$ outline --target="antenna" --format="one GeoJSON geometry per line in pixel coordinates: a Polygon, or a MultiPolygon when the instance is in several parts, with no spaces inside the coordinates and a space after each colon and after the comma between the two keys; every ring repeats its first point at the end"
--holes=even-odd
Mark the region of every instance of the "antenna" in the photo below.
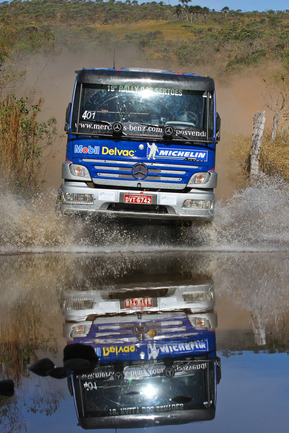
{"type": "Polygon", "coordinates": [[[116,69],[115,64],[115,49],[114,47],[113,56],[113,69],[116,69]]]}

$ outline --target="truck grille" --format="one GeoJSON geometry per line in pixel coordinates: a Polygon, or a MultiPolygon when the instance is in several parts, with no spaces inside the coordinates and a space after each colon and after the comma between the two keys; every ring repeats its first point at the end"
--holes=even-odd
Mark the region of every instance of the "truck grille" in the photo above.
{"type": "Polygon", "coordinates": [[[98,325],[96,329],[94,327],[94,336],[100,343],[113,344],[119,343],[123,341],[135,341],[136,335],[143,329],[144,334],[142,339],[151,339],[149,332],[150,328],[156,332],[154,339],[155,340],[166,338],[175,338],[179,336],[187,336],[187,330],[186,325],[182,319],[179,320],[158,320],[146,321],[139,324],[139,326],[135,323],[125,323],[117,325],[114,324],[98,325]]]}
{"type": "MultiPolygon", "coordinates": [[[[132,174],[132,170],[137,161],[103,160],[93,159],[84,159],[85,162],[89,162],[91,165],[90,171],[95,184],[105,185],[113,185],[117,184],[124,187],[135,186],[138,181],[132,174]],[[122,179],[123,183],[119,183],[122,179]]],[[[191,170],[199,167],[191,164],[184,166],[176,164],[164,164],[152,162],[146,162],[145,164],[148,169],[148,174],[145,178],[141,180],[142,186],[145,182],[147,188],[152,184],[159,185],[160,188],[164,188],[168,186],[173,189],[184,189],[191,174],[191,170]]]]}

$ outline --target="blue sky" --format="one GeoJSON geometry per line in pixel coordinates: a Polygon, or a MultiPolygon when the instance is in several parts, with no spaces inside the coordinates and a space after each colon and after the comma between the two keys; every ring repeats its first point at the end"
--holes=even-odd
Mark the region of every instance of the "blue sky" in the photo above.
{"type": "MultiPolygon", "coordinates": [[[[236,10],[240,9],[245,12],[246,11],[254,11],[252,10],[264,11],[272,9],[275,10],[284,10],[289,9],[289,0],[262,0],[264,1],[256,0],[192,0],[188,5],[199,5],[203,7],[207,7],[211,9],[215,9],[217,11],[221,10],[225,5],[231,9],[236,10]]],[[[162,0],[166,3],[173,4],[179,4],[178,0],[162,0]]],[[[141,0],[138,1],[141,2],[141,0]]]]}

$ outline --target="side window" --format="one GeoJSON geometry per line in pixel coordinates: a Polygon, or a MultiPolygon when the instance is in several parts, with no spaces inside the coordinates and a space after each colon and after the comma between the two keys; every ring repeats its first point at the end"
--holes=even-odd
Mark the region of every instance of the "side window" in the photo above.
{"type": "Polygon", "coordinates": [[[209,137],[212,138],[214,133],[214,98],[213,94],[209,93],[209,129],[208,134],[209,132],[209,137]]]}
{"type": "Polygon", "coordinates": [[[72,123],[71,127],[74,132],[77,128],[76,124],[78,120],[77,118],[78,114],[79,104],[80,90],[80,86],[79,83],[76,87],[73,103],[73,108],[72,123]]]}

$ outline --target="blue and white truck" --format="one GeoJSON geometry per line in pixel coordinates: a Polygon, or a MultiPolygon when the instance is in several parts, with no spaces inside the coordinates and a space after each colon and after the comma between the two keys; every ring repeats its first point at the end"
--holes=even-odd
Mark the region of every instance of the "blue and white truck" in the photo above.
{"type": "Polygon", "coordinates": [[[216,110],[216,100],[214,80],[209,77],[167,71],[126,69],[82,69],[77,72],[72,101],[67,107],[65,129],[68,133],[66,156],[62,169],[63,182],[59,190],[58,205],[61,212],[97,215],[113,215],[118,217],[167,221],[191,222],[195,219],[213,220],[215,198],[214,191],[217,184],[217,174],[215,170],[216,144],[220,137],[220,118],[216,110]]]}

